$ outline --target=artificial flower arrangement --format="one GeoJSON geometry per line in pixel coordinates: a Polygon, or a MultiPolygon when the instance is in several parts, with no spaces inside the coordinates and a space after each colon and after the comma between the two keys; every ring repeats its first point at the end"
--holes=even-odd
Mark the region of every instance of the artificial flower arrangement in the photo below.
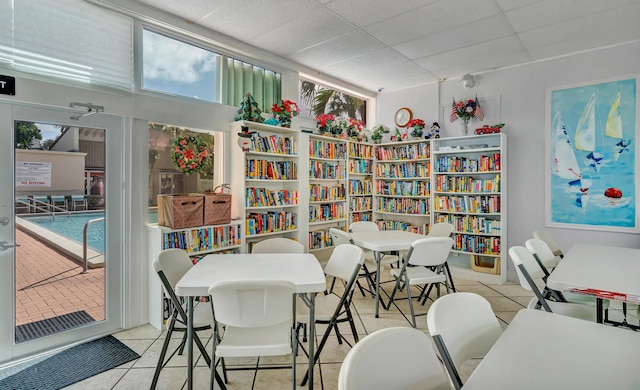
{"type": "Polygon", "coordinates": [[[202,170],[205,166],[205,160],[209,155],[206,142],[201,138],[197,136],[186,134],[178,136],[174,141],[171,153],[171,157],[175,167],[184,174],[190,174],[202,170]]]}
{"type": "Polygon", "coordinates": [[[337,119],[333,120],[331,125],[329,129],[330,134],[337,138],[346,138],[347,134],[347,132],[348,124],[346,120],[342,118],[335,118],[337,119]]]}
{"type": "Polygon", "coordinates": [[[390,131],[389,127],[381,124],[376,126],[372,129],[371,139],[372,139],[374,143],[380,143],[383,137],[383,134],[388,134],[390,131]]]}
{"type": "Polygon", "coordinates": [[[450,122],[454,122],[455,120],[460,119],[465,122],[467,122],[473,118],[477,118],[483,121],[484,115],[476,96],[476,100],[459,100],[457,103],[454,98],[450,118],[450,122]]]}
{"type": "Polygon", "coordinates": [[[279,122],[282,127],[291,127],[291,122],[292,118],[298,115],[300,111],[298,106],[296,102],[289,100],[282,99],[280,104],[274,103],[272,106],[271,110],[274,116],[279,122]]]}
{"type": "Polygon", "coordinates": [[[333,124],[336,119],[334,115],[332,114],[321,114],[323,115],[319,115],[316,119],[318,128],[321,134],[327,133],[331,133],[331,130],[333,126],[333,124]]]}
{"type": "Polygon", "coordinates": [[[407,127],[412,128],[411,135],[414,138],[421,138],[423,134],[423,130],[425,126],[425,124],[424,120],[416,118],[411,120],[407,123],[407,127]]]}
{"type": "Polygon", "coordinates": [[[364,125],[362,121],[356,120],[352,118],[348,118],[348,124],[346,127],[347,132],[347,136],[350,138],[358,138],[359,140],[364,125]]]}

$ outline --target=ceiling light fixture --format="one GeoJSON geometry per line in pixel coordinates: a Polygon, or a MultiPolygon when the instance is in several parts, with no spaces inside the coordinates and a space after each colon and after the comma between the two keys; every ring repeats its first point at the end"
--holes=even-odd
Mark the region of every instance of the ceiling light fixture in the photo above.
{"type": "Polygon", "coordinates": [[[468,74],[467,74],[463,76],[462,77],[460,80],[465,88],[472,88],[474,85],[474,78],[472,75],[468,74]]]}

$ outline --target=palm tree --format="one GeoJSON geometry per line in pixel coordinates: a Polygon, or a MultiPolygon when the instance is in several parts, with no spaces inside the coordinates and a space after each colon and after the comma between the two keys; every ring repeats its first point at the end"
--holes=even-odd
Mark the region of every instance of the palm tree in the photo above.
{"type": "Polygon", "coordinates": [[[333,114],[337,117],[343,116],[364,121],[366,120],[366,101],[352,96],[340,91],[333,90],[306,80],[301,80],[300,89],[301,100],[311,108],[312,115],[316,116],[327,113],[333,114]]]}

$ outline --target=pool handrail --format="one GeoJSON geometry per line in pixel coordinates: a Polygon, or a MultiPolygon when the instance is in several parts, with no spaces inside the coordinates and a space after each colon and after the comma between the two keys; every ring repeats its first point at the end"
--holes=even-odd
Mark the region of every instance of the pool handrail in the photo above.
{"type": "Polygon", "coordinates": [[[83,272],[81,273],[87,273],[88,268],[87,255],[87,247],[88,249],[87,240],[87,233],[89,225],[96,222],[103,221],[105,220],[105,217],[102,217],[98,218],[92,219],[86,222],[83,229],[83,272]]]}
{"type": "Polygon", "coordinates": [[[55,221],[56,212],[60,212],[68,215],[69,216],[71,215],[70,211],[52,204],[32,197],[30,199],[32,202],[31,208],[32,206],[35,210],[39,210],[47,214],[50,214],[55,221]],[[43,206],[44,207],[40,207],[39,204],[43,206]]]}

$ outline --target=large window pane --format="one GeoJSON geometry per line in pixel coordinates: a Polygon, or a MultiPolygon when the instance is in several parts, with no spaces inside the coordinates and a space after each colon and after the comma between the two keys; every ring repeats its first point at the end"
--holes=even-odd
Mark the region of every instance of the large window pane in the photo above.
{"type": "Polygon", "coordinates": [[[219,55],[211,51],[144,29],[143,34],[143,71],[142,88],[145,89],[214,102],[216,102],[217,90],[217,76],[216,72],[219,55]]]}
{"type": "Polygon", "coordinates": [[[366,123],[366,101],[362,99],[339,90],[334,89],[308,80],[300,79],[299,90],[299,107],[303,116],[316,117],[323,114],[332,114],[338,117],[356,119],[366,123]]]}

